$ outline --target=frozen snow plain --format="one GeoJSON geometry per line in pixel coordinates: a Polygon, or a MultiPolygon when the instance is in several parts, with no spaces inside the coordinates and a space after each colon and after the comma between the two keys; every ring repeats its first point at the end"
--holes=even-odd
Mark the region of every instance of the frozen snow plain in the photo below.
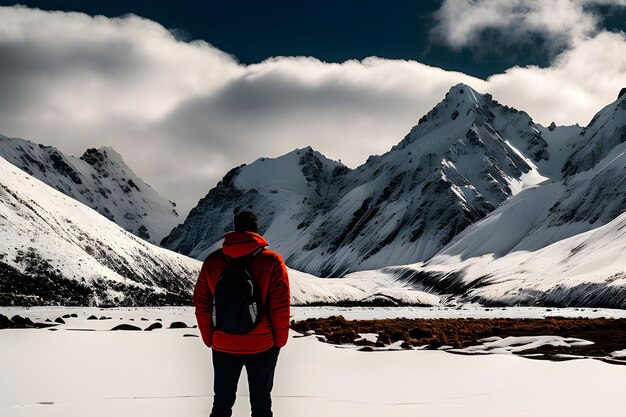
{"type": "MultiPolygon", "coordinates": [[[[453,355],[440,351],[359,352],[318,342],[315,337],[292,338],[280,354],[274,393],[275,416],[354,416],[365,417],[386,414],[392,416],[559,416],[622,415],[626,402],[623,392],[626,368],[592,360],[560,362],[535,361],[509,355],[469,356],[453,355]]],[[[76,313],[78,318],[67,318],[56,332],[45,329],[0,329],[0,367],[2,374],[0,393],[0,416],[125,417],[208,416],[212,400],[211,352],[198,337],[183,337],[187,334],[198,335],[197,328],[167,329],[173,321],[182,321],[191,327],[195,322],[192,308],[129,308],[111,309],[52,307],[32,308],[2,307],[0,314],[26,316],[36,321],[52,320],[67,313],[76,313]],[[160,317],[164,328],[148,332],[107,330],[123,322],[144,328],[160,317]],[[86,320],[91,315],[112,317],[108,320],[86,320]]],[[[557,309],[484,309],[472,306],[465,308],[293,308],[294,319],[341,313],[354,318],[475,316],[490,317],[542,317],[554,315],[625,317],[625,310],[557,309]]],[[[249,416],[247,388],[242,379],[233,416],[249,416]]]]}

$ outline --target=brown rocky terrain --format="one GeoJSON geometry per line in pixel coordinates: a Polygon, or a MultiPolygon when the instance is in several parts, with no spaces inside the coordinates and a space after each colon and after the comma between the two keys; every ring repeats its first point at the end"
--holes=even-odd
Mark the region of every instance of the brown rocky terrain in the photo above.
{"type": "Polygon", "coordinates": [[[369,351],[387,346],[394,342],[403,341],[402,346],[405,350],[424,346],[428,349],[436,349],[442,346],[451,346],[455,348],[464,348],[481,344],[479,340],[487,337],[530,336],[546,335],[578,338],[594,342],[592,345],[569,347],[543,346],[537,349],[524,351],[525,356],[530,355],[534,358],[557,360],[567,359],[560,355],[571,355],[596,358],[615,363],[626,363],[618,359],[611,358],[609,353],[626,348],[626,319],[596,318],[571,318],[553,317],[541,319],[475,319],[471,318],[451,319],[409,319],[403,318],[371,320],[347,320],[341,316],[333,316],[326,318],[314,318],[290,323],[293,330],[305,334],[314,334],[325,337],[320,339],[332,344],[353,344],[363,347],[359,350],[369,351]],[[376,342],[360,338],[359,333],[373,333],[378,335],[376,342]]]}

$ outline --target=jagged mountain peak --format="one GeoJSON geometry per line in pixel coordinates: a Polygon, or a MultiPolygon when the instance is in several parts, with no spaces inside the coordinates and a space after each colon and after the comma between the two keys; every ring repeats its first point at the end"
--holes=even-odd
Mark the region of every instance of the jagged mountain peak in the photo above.
{"type": "Polygon", "coordinates": [[[307,147],[295,149],[281,156],[272,158],[262,157],[249,164],[243,164],[230,170],[224,177],[191,211],[185,222],[172,230],[169,236],[163,239],[161,244],[167,247],[176,248],[182,253],[189,253],[200,260],[207,256],[226,232],[232,231],[232,214],[241,210],[253,209],[259,217],[260,229],[264,232],[273,230],[271,225],[292,224],[293,229],[302,228],[309,224],[315,213],[327,209],[330,203],[336,200],[339,190],[335,185],[344,178],[351,170],[340,162],[328,158],[308,145],[307,147]],[[214,219],[209,223],[205,222],[207,217],[214,219]]]}
{"type": "Polygon", "coordinates": [[[86,150],[80,158],[67,155],[55,147],[35,143],[27,140],[0,136],[0,156],[19,168],[61,192],[87,205],[135,235],[152,242],[157,242],[165,236],[178,221],[178,215],[175,209],[175,204],[162,197],[130,169],[120,154],[111,147],[91,148],[86,150]]]}
{"type": "Polygon", "coordinates": [[[87,162],[91,165],[96,165],[100,163],[105,163],[122,164],[127,166],[122,157],[113,147],[109,146],[105,146],[98,148],[88,148],[79,158],[87,162]]]}
{"type": "Polygon", "coordinates": [[[348,169],[341,163],[330,159],[309,146],[304,148],[299,148],[280,156],[274,158],[262,157],[251,163],[240,168],[233,179],[241,188],[258,190],[270,188],[273,192],[280,189],[301,194],[306,196],[310,194],[308,190],[312,183],[319,186],[325,173],[332,172],[336,169],[348,169]]]}
{"type": "Polygon", "coordinates": [[[421,118],[400,143],[392,148],[392,151],[410,147],[408,146],[441,150],[443,148],[453,146],[456,140],[464,136],[471,137],[478,130],[483,129],[490,135],[505,140],[509,140],[511,145],[522,152],[530,159],[535,162],[549,159],[548,145],[542,135],[541,131],[527,113],[499,103],[489,93],[483,94],[464,84],[457,84],[450,89],[443,100],[421,118]]]}

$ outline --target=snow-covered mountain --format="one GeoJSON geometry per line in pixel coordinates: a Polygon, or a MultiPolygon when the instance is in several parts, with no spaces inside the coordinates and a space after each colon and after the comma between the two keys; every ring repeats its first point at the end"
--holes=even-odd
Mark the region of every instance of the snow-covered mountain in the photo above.
{"type": "Polygon", "coordinates": [[[233,211],[250,209],[258,213],[264,235],[276,250],[282,253],[290,267],[321,276],[341,275],[348,272],[410,263],[430,258],[468,226],[484,217],[503,202],[523,189],[560,173],[561,156],[552,156],[553,149],[571,146],[564,130],[537,126],[526,113],[499,104],[488,94],[480,94],[467,85],[460,84],[453,87],[442,101],[423,117],[401,142],[383,155],[371,157],[362,165],[352,170],[309,148],[299,149],[276,159],[264,158],[232,170],[193,209],[184,223],[175,228],[162,242],[164,246],[202,260],[219,242],[226,231],[230,230],[233,211]],[[544,131],[558,139],[551,145],[544,139],[544,131]]]}
{"type": "Polygon", "coordinates": [[[488,303],[580,305],[626,308],[626,96],[622,96],[599,112],[582,131],[563,168],[564,176],[523,191],[508,200],[483,220],[469,227],[429,261],[405,267],[386,269],[417,284],[419,288],[451,293],[488,303]]]}
{"type": "Polygon", "coordinates": [[[15,304],[20,305],[56,303],[71,305],[139,305],[190,304],[190,295],[201,264],[197,261],[151,244],[131,234],[90,208],[47,185],[0,158],[0,305],[15,304]]]}
{"type": "MultiPolygon", "coordinates": [[[[293,268],[324,276],[349,274],[345,278],[323,279],[290,269],[293,304],[359,304],[378,303],[436,305],[448,296],[490,304],[522,304],[626,307],[626,94],[600,111],[588,126],[546,127],[534,124],[527,114],[502,105],[464,85],[457,85],[390,152],[372,157],[353,170],[309,148],[299,149],[277,158],[264,158],[233,169],[197,204],[183,224],[176,227],[161,243],[200,260],[219,245],[223,234],[231,230],[232,214],[249,208],[259,214],[263,235],[293,268]]],[[[95,183],[123,189],[121,181],[136,181],[119,156],[108,148],[87,151],[80,159],[67,157],[52,148],[0,136],[0,151],[12,160],[13,166],[0,157],[0,304],[88,304],[143,305],[188,303],[201,262],[144,242],[85,205],[61,193],[92,196],[95,183]],[[89,183],[87,173],[102,166],[102,170],[89,183]]]]}
{"type": "Polygon", "coordinates": [[[134,174],[116,151],[109,147],[87,149],[80,158],[65,155],[56,148],[37,144],[27,140],[12,138],[0,135],[0,156],[19,168],[65,194],[92,208],[130,232],[150,242],[157,243],[180,221],[174,203],[160,196],[156,191],[134,174]]]}
{"type": "MultiPolygon", "coordinates": [[[[201,262],[151,244],[131,234],[87,206],[63,194],[17,168],[0,157],[0,305],[107,305],[112,306],[189,305],[201,262]]],[[[290,269],[292,304],[382,304],[438,305],[440,297],[417,290],[390,276],[374,275],[354,276],[348,279],[322,279],[290,269]]]]}

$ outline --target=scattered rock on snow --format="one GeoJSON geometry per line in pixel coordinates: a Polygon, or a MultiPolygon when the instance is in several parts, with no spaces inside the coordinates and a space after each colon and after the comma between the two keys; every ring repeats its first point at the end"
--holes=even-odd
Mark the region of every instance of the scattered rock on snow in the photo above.
{"type": "Polygon", "coordinates": [[[8,317],[1,314],[0,315],[0,329],[11,328],[11,326],[13,323],[8,317]]]}
{"type": "Polygon", "coordinates": [[[65,322],[61,317],[57,317],[54,321],[57,323],[61,324],[65,324],[65,322]]]}
{"type": "Polygon", "coordinates": [[[89,320],[96,320],[98,319],[95,315],[91,315],[86,319],[89,320]]]}
{"type": "Polygon", "coordinates": [[[16,328],[20,328],[35,327],[35,325],[30,318],[26,317],[22,317],[18,315],[16,315],[11,318],[11,321],[15,323],[18,327],[16,328]]]}
{"type": "Polygon", "coordinates": [[[161,323],[153,323],[145,329],[143,330],[146,331],[151,331],[155,329],[161,328],[163,327],[161,323]]]}
{"type": "Polygon", "coordinates": [[[127,324],[120,324],[111,329],[112,331],[121,330],[129,330],[131,331],[142,330],[138,327],[133,325],[127,324]]]}
{"type": "Polygon", "coordinates": [[[169,328],[171,329],[182,328],[188,328],[188,326],[183,322],[172,322],[169,328]]]}
{"type": "Polygon", "coordinates": [[[50,323],[34,323],[31,319],[27,317],[23,317],[19,315],[15,315],[10,319],[6,316],[0,314],[0,329],[17,328],[44,328],[54,326],[57,324],[51,324],[50,320],[46,320],[50,323]]]}

